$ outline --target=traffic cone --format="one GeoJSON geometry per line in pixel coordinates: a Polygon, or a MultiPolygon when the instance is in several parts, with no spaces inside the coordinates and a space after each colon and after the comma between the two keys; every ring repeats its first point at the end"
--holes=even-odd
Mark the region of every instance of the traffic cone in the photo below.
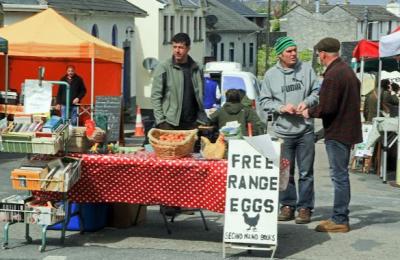
{"type": "Polygon", "coordinates": [[[137,106],[136,115],[135,132],[134,136],[141,137],[145,136],[144,131],[144,127],[142,121],[141,111],[140,106],[137,106]]]}

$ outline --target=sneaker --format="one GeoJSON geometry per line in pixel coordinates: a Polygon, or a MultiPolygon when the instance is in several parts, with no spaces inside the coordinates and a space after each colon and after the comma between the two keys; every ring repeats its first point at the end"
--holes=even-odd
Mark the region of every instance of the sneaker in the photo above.
{"type": "Polygon", "coordinates": [[[294,210],[289,206],[283,206],[282,208],[281,206],[280,214],[278,216],[278,221],[289,221],[294,219],[294,210]]]}
{"type": "Polygon", "coordinates": [[[326,221],[321,221],[319,225],[315,228],[316,231],[321,232],[344,233],[349,232],[350,230],[350,228],[348,224],[337,224],[331,220],[324,220],[326,221]]]}
{"type": "Polygon", "coordinates": [[[298,214],[295,220],[295,223],[298,224],[306,224],[311,222],[311,213],[310,209],[306,208],[300,208],[298,212],[298,214]]]}

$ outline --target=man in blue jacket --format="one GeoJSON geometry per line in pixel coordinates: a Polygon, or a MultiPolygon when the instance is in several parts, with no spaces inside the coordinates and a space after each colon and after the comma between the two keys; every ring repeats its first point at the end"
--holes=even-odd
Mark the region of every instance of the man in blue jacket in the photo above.
{"type": "Polygon", "coordinates": [[[299,61],[297,57],[297,46],[293,39],[289,37],[281,37],[277,41],[274,47],[279,59],[277,63],[266,72],[264,78],[260,95],[260,103],[262,108],[273,113],[275,120],[273,126],[274,134],[284,141],[281,153],[282,158],[288,159],[291,162],[289,183],[287,189],[280,194],[281,211],[278,218],[279,221],[289,221],[295,218],[295,211],[297,210],[298,214],[295,220],[296,224],[303,224],[311,222],[311,216],[314,206],[314,187],[313,166],[315,153],[314,140],[314,125],[313,120],[303,118],[301,115],[302,111],[317,104],[319,87],[317,77],[310,64],[299,61]],[[297,163],[299,172],[298,189],[298,196],[294,179],[295,163],[297,163]]]}

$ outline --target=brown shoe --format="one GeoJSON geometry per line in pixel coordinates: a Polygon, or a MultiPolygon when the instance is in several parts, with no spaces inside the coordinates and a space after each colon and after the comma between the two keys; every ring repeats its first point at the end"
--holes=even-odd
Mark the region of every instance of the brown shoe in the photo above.
{"type": "Polygon", "coordinates": [[[294,219],[294,210],[289,206],[282,206],[281,209],[280,214],[278,216],[278,221],[289,221],[294,219]]]}
{"type": "Polygon", "coordinates": [[[316,231],[321,232],[344,233],[349,232],[350,230],[350,228],[348,224],[337,224],[334,222],[330,220],[325,220],[327,221],[321,221],[319,225],[315,228],[316,231]]]}
{"type": "Polygon", "coordinates": [[[298,216],[296,217],[295,222],[297,224],[306,224],[311,222],[311,213],[310,209],[306,208],[300,208],[298,212],[298,216]]]}

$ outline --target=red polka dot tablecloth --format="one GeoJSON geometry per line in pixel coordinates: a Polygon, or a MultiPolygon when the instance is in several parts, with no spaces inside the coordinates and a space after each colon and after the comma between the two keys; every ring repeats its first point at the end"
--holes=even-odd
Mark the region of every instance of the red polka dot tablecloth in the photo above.
{"type": "Polygon", "coordinates": [[[173,160],[165,160],[157,159],[153,154],[141,153],[137,155],[82,155],[81,177],[68,194],[69,200],[79,203],[95,203],[104,202],[108,203],[117,202],[150,205],[164,205],[206,209],[211,211],[223,213],[225,206],[225,200],[227,165],[227,160],[206,160],[191,158],[185,158],[173,160]]]}

